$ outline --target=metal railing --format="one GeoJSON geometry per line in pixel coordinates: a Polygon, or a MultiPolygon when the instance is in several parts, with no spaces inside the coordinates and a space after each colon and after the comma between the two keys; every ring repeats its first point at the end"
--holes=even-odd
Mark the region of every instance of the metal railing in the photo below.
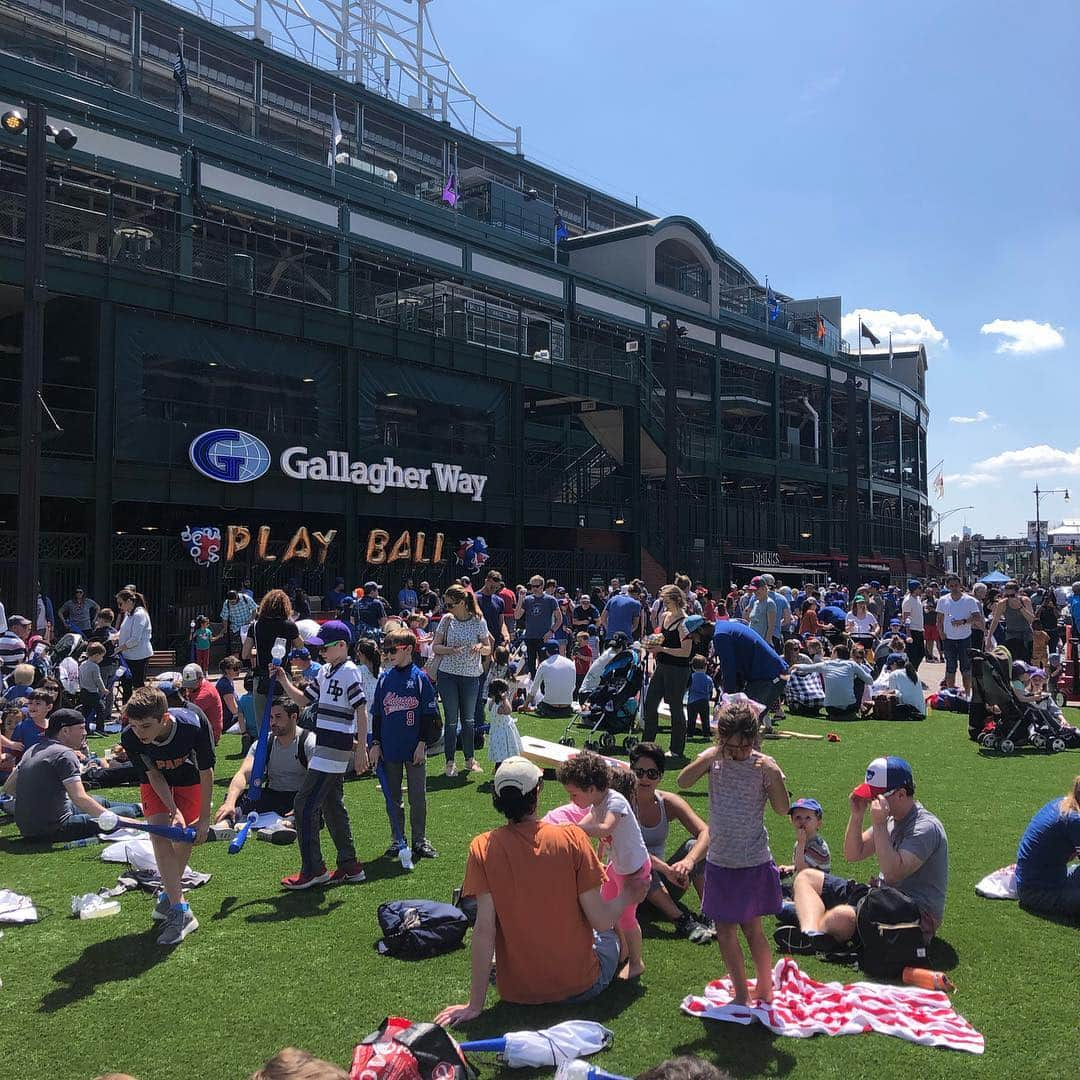
{"type": "MultiPolygon", "coordinates": [[[[593,350],[585,357],[566,350],[565,325],[545,313],[451,280],[423,282],[417,274],[396,273],[385,265],[356,256],[342,257],[328,247],[315,247],[248,230],[235,229],[236,243],[215,237],[223,226],[213,220],[157,211],[156,223],[121,216],[111,209],[97,210],[56,201],[65,188],[57,185],[46,205],[46,244],[49,249],[108,265],[202,281],[247,293],[340,311],[361,318],[435,336],[464,340],[480,347],[536,358],[542,362],[630,380],[634,363],[622,354],[593,350]],[[536,323],[546,324],[540,349],[534,332],[536,323]],[[163,227],[162,216],[175,222],[163,227]]],[[[25,241],[25,196],[17,192],[0,192],[0,241],[25,241]]]]}

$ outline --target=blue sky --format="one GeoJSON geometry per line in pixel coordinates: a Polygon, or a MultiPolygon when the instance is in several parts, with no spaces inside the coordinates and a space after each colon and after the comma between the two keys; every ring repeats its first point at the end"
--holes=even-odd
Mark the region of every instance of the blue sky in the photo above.
{"type": "MultiPolygon", "coordinates": [[[[916,333],[929,348],[930,463],[945,459],[945,498],[931,501],[938,511],[971,504],[975,509],[951,515],[944,534],[966,523],[988,535],[1018,535],[1034,512],[1033,488],[1080,487],[1080,437],[1069,406],[1080,394],[1080,313],[1080,139],[1074,103],[1080,98],[1080,6],[1073,3],[952,0],[948,3],[790,2],[551,0],[529,4],[490,0],[439,0],[429,8],[440,40],[462,78],[494,112],[523,127],[525,154],[661,213],[684,213],[702,222],[719,245],[792,296],[842,294],[845,314],[865,308],[868,325],[899,342],[916,333]]],[[[1044,517],[1069,516],[1070,506],[1055,495],[1044,500],[1044,517]]]]}

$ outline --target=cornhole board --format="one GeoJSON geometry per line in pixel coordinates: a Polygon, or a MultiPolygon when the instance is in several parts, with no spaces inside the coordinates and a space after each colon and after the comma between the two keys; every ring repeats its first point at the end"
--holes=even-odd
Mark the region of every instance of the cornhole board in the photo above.
{"type": "MultiPolygon", "coordinates": [[[[791,731],[783,731],[764,736],[772,738],[790,738],[812,740],[821,740],[825,736],[791,731]]],[[[661,702],[657,710],[659,715],[665,717],[670,721],[670,706],[665,702],[661,702]]],[[[710,719],[710,727],[715,731],[715,725],[710,719]]]]}
{"type": "MultiPolygon", "coordinates": [[[[559,743],[521,734],[522,755],[544,769],[556,769],[580,752],[582,748],[565,746],[559,743]]],[[[602,755],[609,766],[625,769],[629,768],[627,763],[616,758],[602,755]]]]}

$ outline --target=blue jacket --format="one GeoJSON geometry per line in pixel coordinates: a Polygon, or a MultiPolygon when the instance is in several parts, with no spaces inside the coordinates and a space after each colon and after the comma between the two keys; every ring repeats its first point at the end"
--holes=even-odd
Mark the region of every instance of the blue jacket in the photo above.
{"type": "Polygon", "coordinates": [[[437,737],[439,717],[433,684],[415,664],[407,668],[388,667],[379,677],[370,707],[373,739],[380,743],[384,758],[391,762],[410,762],[421,739],[428,745],[437,737]]]}
{"type": "Polygon", "coordinates": [[[761,680],[772,680],[787,672],[788,665],[757,632],[745,624],[732,620],[722,620],[717,622],[714,634],[713,648],[720,665],[723,690],[728,693],[739,692],[747,683],[761,680]]]}

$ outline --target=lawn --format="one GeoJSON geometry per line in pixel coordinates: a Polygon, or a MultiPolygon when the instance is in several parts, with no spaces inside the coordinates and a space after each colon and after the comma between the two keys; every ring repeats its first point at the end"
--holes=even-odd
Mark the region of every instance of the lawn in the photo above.
{"type": "MultiPolygon", "coordinates": [[[[83,1080],[113,1069],[147,1080],[233,1080],[244,1077],[279,1047],[292,1043],[347,1066],[353,1044],[389,1014],[429,1020],[442,1005],[467,999],[468,949],[418,964],[378,957],[376,907],[385,900],[418,896],[447,900],[461,876],[469,838],[499,822],[477,780],[447,779],[433,760],[429,799],[429,836],[442,855],[409,875],[380,856],[389,837],[381,796],[371,779],[347,784],[346,797],[369,881],[362,885],[292,894],[280,891],[277,879],[295,868],[295,849],[252,842],[235,858],[218,842],[197,851],[192,864],[213,877],[191,897],[202,928],[172,953],[155,945],[146,894],[124,894],[120,916],[81,923],[68,916],[71,895],[114,884],[118,867],[99,861],[97,848],[47,851],[21,843],[9,824],[0,831],[0,886],[30,894],[46,915],[38,925],[6,928],[0,946],[0,1028],[4,1033],[3,1072],[15,1079],[83,1080]]],[[[952,972],[956,1007],[987,1037],[984,1057],[913,1046],[881,1035],[801,1040],[775,1038],[763,1030],[690,1019],[677,1009],[680,999],[723,972],[718,950],[674,939],[665,926],[645,924],[647,972],[638,985],[621,985],[579,1009],[503,1007],[492,992],[486,1013],[468,1029],[468,1036],[481,1037],[576,1017],[600,1020],[615,1031],[614,1047],[594,1060],[610,1071],[630,1075],[672,1054],[699,1054],[740,1077],[775,1075],[851,1078],[876,1076],[963,1077],[1055,1076],[1075,1069],[1078,931],[1022,913],[1014,903],[980,900],[972,888],[981,875],[1013,860],[1018,837],[1032,813],[1080,773],[1080,753],[984,758],[966,738],[966,717],[934,713],[925,724],[860,723],[841,727],[842,742],[773,741],[766,745],[786,770],[793,793],[820,798],[837,873],[847,872],[840,855],[848,794],[873,756],[898,753],[913,764],[920,799],[942,819],[949,834],[951,865],[948,911],[932,964],[952,972]]],[[[788,860],[793,842],[789,823],[770,814],[769,826],[776,857],[788,860]]],[[[851,981],[854,972],[809,958],[803,964],[814,977],[851,981]]],[[[238,738],[224,738],[218,772],[224,778],[238,766],[238,738]]],[[[556,739],[562,725],[525,718],[522,730],[556,739]]],[[[552,780],[544,790],[545,810],[565,800],[552,780]]],[[[826,722],[791,720],[797,730],[824,733],[826,722]]],[[[484,1078],[499,1073],[492,1057],[476,1057],[484,1078]]],[[[701,784],[690,799],[705,817],[708,803],[701,784]]]]}

